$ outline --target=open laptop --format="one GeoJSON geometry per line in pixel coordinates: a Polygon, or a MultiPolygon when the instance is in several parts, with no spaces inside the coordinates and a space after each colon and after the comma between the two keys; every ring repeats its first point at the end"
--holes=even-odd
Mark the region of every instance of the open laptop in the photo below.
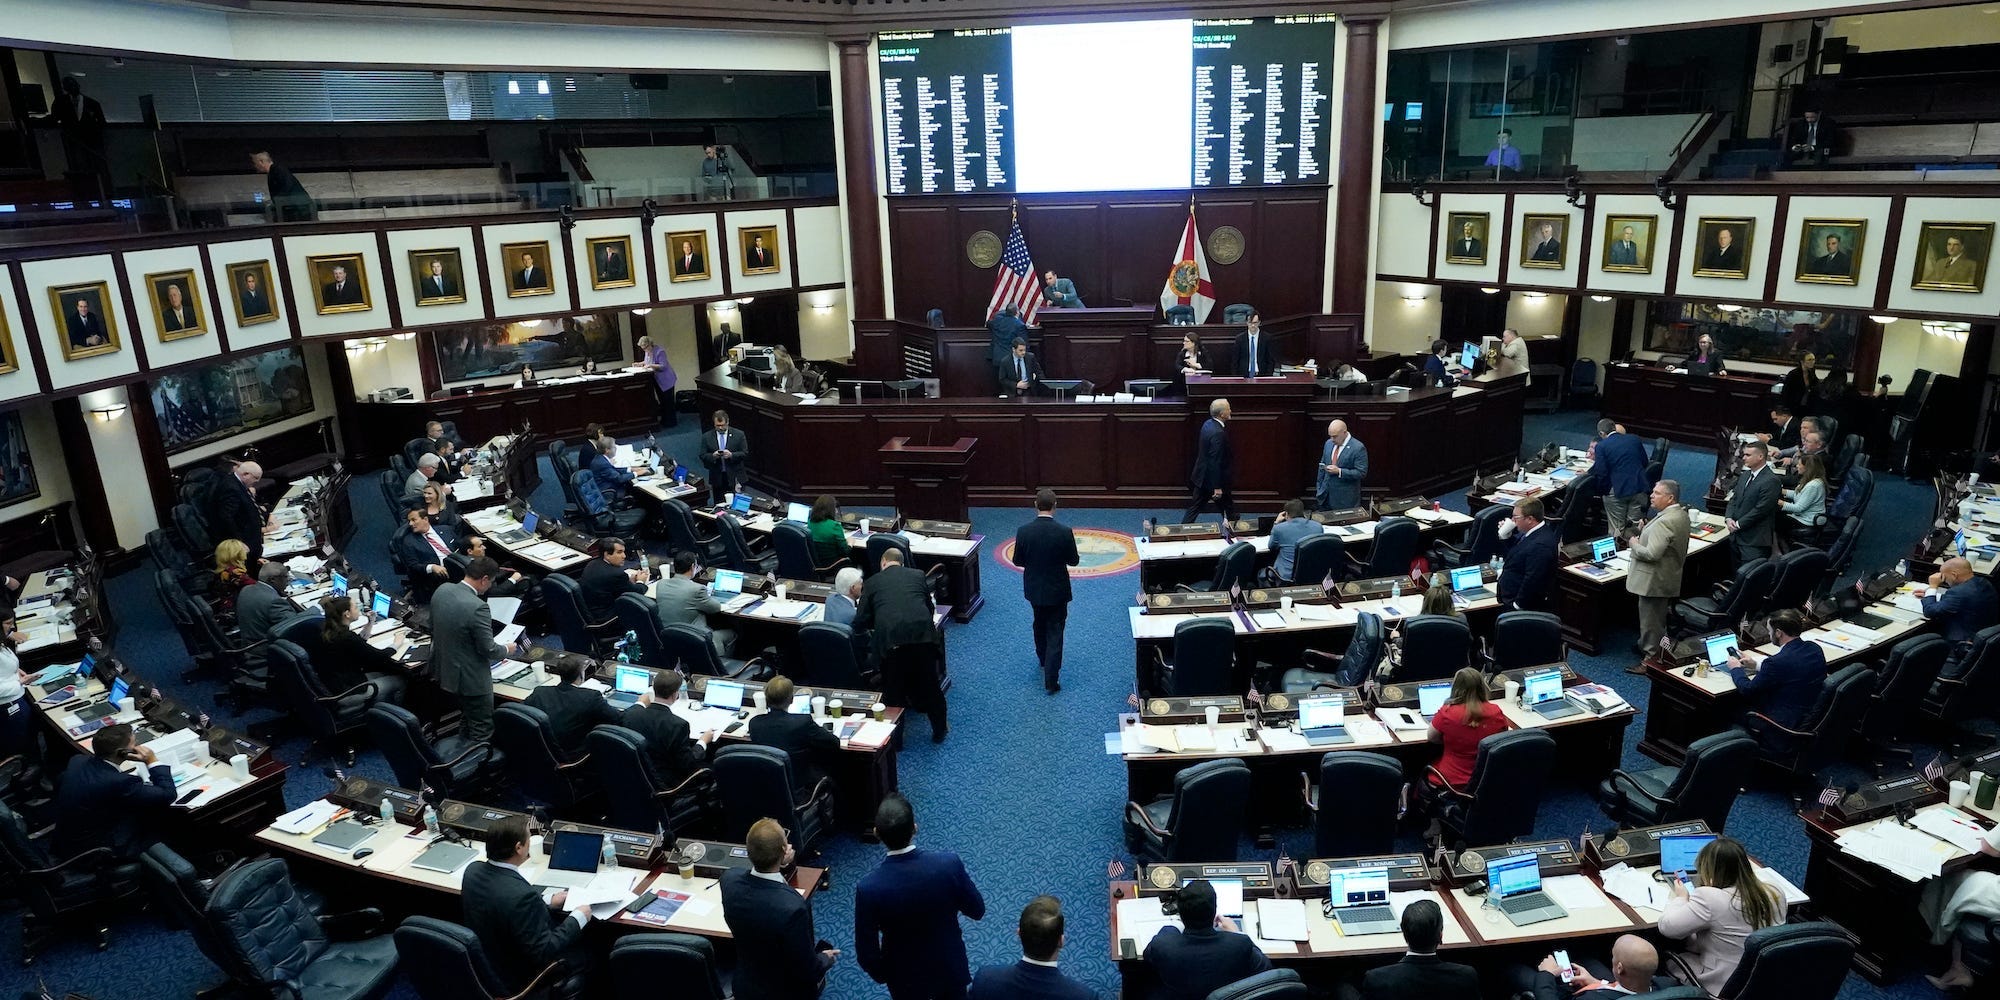
{"type": "Polygon", "coordinates": [[[1329,914],[1344,935],[1349,936],[1400,932],[1400,927],[1389,900],[1390,883],[1387,870],[1383,868],[1340,870],[1331,874],[1329,914]]]}
{"type": "Polygon", "coordinates": [[[717,569],[711,584],[711,589],[719,598],[726,600],[741,594],[743,590],[744,575],[741,571],[717,569]]]}
{"type": "Polygon", "coordinates": [[[809,522],[811,508],[806,504],[791,501],[787,506],[786,520],[804,524],[809,522]]]}
{"type": "Polygon", "coordinates": [[[651,672],[643,667],[620,663],[614,670],[613,689],[606,696],[606,700],[615,706],[622,708],[634,705],[650,689],[652,678],[651,672]]]}
{"type": "Polygon", "coordinates": [[[1708,663],[1712,668],[1725,671],[1729,669],[1728,659],[1737,647],[1737,637],[1732,631],[1706,637],[1704,641],[1704,654],[1708,663]]]}
{"type": "Polygon", "coordinates": [[[1567,917],[1567,911],[1541,889],[1538,854],[1528,853],[1488,861],[1486,866],[1488,891],[1497,907],[1517,927],[1567,917]]]}
{"type": "Polygon", "coordinates": [[[1670,876],[1677,874],[1689,874],[1695,872],[1698,855],[1708,844],[1719,838],[1713,834],[1664,835],[1659,840],[1661,851],[1661,871],[1670,876]]]}
{"type": "Polygon", "coordinates": [[[588,886],[596,874],[603,846],[604,834],[569,830],[557,830],[552,835],[552,846],[545,873],[536,881],[537,885],[576,889],[588,886]]]}
{"type": "Polygon", "coordinates": [[[1355,740],[1346,732],[1344,716],[1345,695],[1335,694],[1299,698],[1299,730],[1311,746],[1348,744],[1355,740]]]}
{"type": "Polygon", "coordinates": [[[82,723],[90,723],[109,718],[119,713],[118,702],[129,695],[129,686],[125,677],[117,677],[111,682],[106,698],[75,710],[72,714],[82,723]]]}
{"type": "Polygon", "coordinates": [[[1418,689],[1419,714],[1427,720],[1433,717],[1449,700],[1452,684],[1448,680],[1421,684],[1418,689]]]}
{"type": "Polygon", "coordinates": [[[702,702],[707,708],[717,708],[735,711],[743,706],[745,689],[744,685],[735,681],[709,680],[704,690],[702,702]]]}
{"type": "Polygon", "coordinates": [[[540,519],[535,511],[529,510],[523,515],[520,527],[500,532],[492,536],[495,542],[508,545],[518,544],[535,538],[540,519]]]}
{"type": "Polygon", "coordinates": [[[1602,538],[1596,539],[1591,542],[1591,562],[1601,566],[1616,556],[1617,547],[1615,538],[1607,536],[1602,538]]]}
{"type": "Polygon", "coordinates": [[[1558,668],[1530,672],[1523,677],[1523,704],[1543,717],[1552,720],[1582,714],[1583,710],[1569,703],[1563,696],[1562,671],[1558,668]]]}
{"type": "Polygon", "coordinates": [[[331,596],[338,597],[346,596],[348,592],[348,581],[345,575],[334,571],[331,575],[331,596]]]}
{"type": "Polygon", "coordinates": [[[1484,585],[1482,568],[1476,565],[1453,568],[1450,572],[1450,583],[1455,595],[1469,602],[1495,597],[1494,592],[1484,585]]]}
{"type": "Polygon", "coordinates": [[[729,508],[730,511],[740,518],[747,516],[751,513],[752,505],[752,497],[747,493],[739,492],[733,495],[729,508]]]}

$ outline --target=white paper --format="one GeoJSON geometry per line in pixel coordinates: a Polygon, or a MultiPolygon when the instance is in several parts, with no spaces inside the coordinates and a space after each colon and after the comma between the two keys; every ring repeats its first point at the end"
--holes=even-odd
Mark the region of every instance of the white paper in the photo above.
{"type": "Polygon", "coordinates": [[[1636,870],[1621,862],[1601,872],[1602,883],[1606,892],[1635,906],[1647,907],[1656,910],[1663,909],[1670,894],[1668,887],[1653,880],[1650,873],[1636,870]]]}
{"type": "Polygon", "coordinates": [[[615,868],[599,871],[586,886],[570,889],[566,904],[567,910],[582,905],[595,907],[601,904],[616,904],[620,906],[630,902],[633,897],[631,888],[639,872],[635,869],[615,868]]]}
{"type": "Polygon", "coordinates": [[[170,765],[190,764],[204,756],[205,744],[191,728],[169,733],[145,744],[156,756],[159,762],[170,765]]]}
{"type": "Polygon", "coordinates": [[[1759,879],[1772,888],[1779,890],[1787,906],[1810,901],[1809,897],[1795,884],[1774,870],[1753,864],[1753,870],[1759,879]]]}
{"type": "Polygon", "coordinates": [[[1919,830],[1943,840],[1968,853],[1977,853],[1984,838],[1982,830],[1966,821],[1953,819],[1951,811],[1931,809],[1916,813],[1911,822],[1919,830]]]}
{"type": "Polygon", "coordinates": [[[1257,901],[1258,928],[1261,936],[1267,940],[1299,942],[1308,940],[1307,910],[1303,899],[1289,899],[1262,898],[1257,901]]]}
{"type": "Polygon", "coordinates": [[[512,624],[522,602],[521,598],[507,597],[492,597],[487,600],[493,621],[503,626],[512,624]]]}
{"type": "Polygon", "coordinates": [[[871,719],[863,724],[849,740],[849,744],[865,747],[881,747],[894,735],[894,725],[888,721],[871,719]]]}
{"type": "Polygon", "coordinates": [[[302,834],[325,824],[338,812],[340,807],[326,800],[318,800],[280,816],[273,823],[273,828],[285,833],[294,834],[302,834]]]}
{"type": "Polygon", "coordinates": [[[1390,894],[1390,905],[1394,916],[1399,922],[1404,911],[1409,905],[1420,900],[1434,900],[1435,898],[1431,892],[1426,890],[1396,891],[1392,890],[1390,894]]]}
{"type": "Polygon", "coordinates": [[[1259,731],[1259,738],[1266,747],[1275,752],[1302,750],[1310,746],[1308,739],[1298,732],[1285,728],[1266,728],[1259,731]]]}
{"type": "Polygon", "coordinates": [[[1178,920],[1164,915],[1161,904],[1161,898],[1156,896],[1142,896],[1118,900],[1116,904],[1117,930],[1119,938],[1133,940],[1137,951],[1142,954],[1158,932],[1168,926],[1178,926],[1178,920]]]}
{"type": "Polygon", "coordinates": [[[1566,875],[1543,879],[1542,889],[1566,910],[1573,912],[1577,910],[1609,905],[1609,901],[1591,880],[1581,875],[1566,875]]]}
{"type": "Polygon", "coordinates": [[[191,809],[203,806],[237,788],[242,784],[232,776],[208,774],[185,789],[177,784],[176,791],[183,794],[195,787],[203,787],[203,792],[184,803],[178,803],[179,807],[191,809]]]}
{"type": "Polygon", "coordinates": [[[509,624],[495,633],[495,641],[502,646],[516,641],[524,634],[525,624],[509,624]]]}

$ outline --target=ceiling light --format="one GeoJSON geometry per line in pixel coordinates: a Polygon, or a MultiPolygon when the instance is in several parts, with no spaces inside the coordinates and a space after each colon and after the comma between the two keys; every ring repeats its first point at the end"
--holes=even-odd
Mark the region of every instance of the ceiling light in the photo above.
{"type": "Polygon", "coordinates": [[[1500,289],[1496,287],[1486,286],[1480,288],[1481,292],[1489,295],[1498,293],[1500,289]]]}
{"type": "Polygon", "coordinates": [[[1546,298],[1548,294],[1541,292],[1523,292],[1523,298],[1531,300],[1541,300],[1546,298]]]}
{"type": "Polygon", "coordinates": [[[1713,307],[1720,311],[1732,313],[1742,309],[1742,305],[1727,303],[1718,303],[1713,307]]]}
{"type": "Polygon", "coordinates": [[[416,335],[414,332],[405,332],[392,335],[394,340],[405,341],[413,340],[416,335]]]}
{"type": "Polygon", "coordinates": [[[642,307],[631,310],[632,313],[637,316],[644,316],[649,314],[653,310],[649,307],[642,307]]]}
{"type": "Polygon", "coordinates": [[[1599,303],[1608,303],[1613,301],[1613,297],[1608,295],[1590,295],[1591,301],[1599,303]]]}
{"type": "Polygon", "coordinates": [[[118,403],[100,407],[92,408],[90,412],[100,421],[110,421],[124,414],[130,407],[125,403],[118,403]]]}
{"type": "Polygon", "coordinates": [[[1885,326],[1899,321],[1897,317],[1889,315],[1878,315],[1872,314],[1867,318],[1876,323],[1885,326]]]}
{"type": "Polygon", "coordinates": [[[735,300],[736,303],[740,305],[746,305],[751,304],[755,301],[754,297],[742,297],[735,300]]]}

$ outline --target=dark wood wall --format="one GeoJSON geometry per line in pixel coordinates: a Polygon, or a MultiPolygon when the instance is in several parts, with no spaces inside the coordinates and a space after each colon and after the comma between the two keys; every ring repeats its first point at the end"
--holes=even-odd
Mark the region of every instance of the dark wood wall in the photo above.
{"type": "MultiPolygon", "coordinates": [[[[1019,219],[1035,266],[1073,279],[1083,300],[1090,306],[1155,305],[1185,225],[1190,201],[1185,191],[1019,195],[1019,219]]],[[[1228,266],[1209,261],[1218,307],[1241,301],[1256,306],[1266,320],[1289,315],[1325,312],[1324,284],[1326,189],[1299,187],[1204,193],[1195,198],[1198,228],[1204,242],[1216,227],[1233,226],[1244,234],[1244,256],[1228,266]]],[[[981,325],[994,285],[994,268],[978,269],[966,258],[966,242],[983,229],[1004,240],[1010,228],[1009,196],[891,198],[888,210],[896,316],[920,322],[930,308],[941,308],[949,325],[981,325]]]]}

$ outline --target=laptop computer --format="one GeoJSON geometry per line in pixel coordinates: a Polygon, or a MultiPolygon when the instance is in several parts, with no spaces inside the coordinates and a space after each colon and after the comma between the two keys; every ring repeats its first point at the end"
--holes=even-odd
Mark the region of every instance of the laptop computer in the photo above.
{"type": "Polygon", "coordinates": [[[1528,853],[1488,861],[1486,866],[1488,890],[1498,908],[1517,927],[1567,917],[1567,911],[1540,888],[1542,880],[1539,870],[1539,854],[1528,853]]]}
{"type": "Polygon", "coordinates": [[[1709,665],[1713,668],[1725,671],[1729,669],[1728,660],[1737,647],[1737,637],[1732,631],[1707,637],[1704,641],[1704,655],[1709,665]]]}
{"type": "Polygon", "coordinates": [[[743,588],[744,574],[740,571],[717,569],[711,584],[711,591],[723,600],[742,594],[743,588]]]}
{"type": "Polygon", "coordinates": [[[1448,702],[1452,685],[1448,680],[1421,684],[1418,690],[1419,714],[1428,721],[1448,702]]]}
{"type": "Polygon", "coordinates": [[[1698,855],[1708,844],[1719,838],[1713,834],[1664,835],[1659,840],[1661,851],[1661,871],[1670,875],[1695,872],[1698,855]]]}
{"type": "Polygon", "coordinates": [[[1346,732],[1344,720],[1345,696],[1338,694],[1304,697],[1299,700],[1299,730],[1311,746],[1347,744],[1353,742],[1353,737],[1346,732]]]}
{"type": "Polygon", "coordinates": [[[1495,597],[1494,592],[1484,585],[1482,567],[1476,565],[1453,568],[1450,572],[1450,583],[1455,595],[1468,601],[1478,600],[1495,597]]]}
{"type": "Polygon", "coordinates": [[[570,830],[554,831],[551,851],[544,874],[534,882],[538,885],[575,889],[588,886],[596,874],[604,840],[604,834],[570,830]]]}
{"type": "Polygon", "coordinates": [[[623,708],[637,704],[639,700],[651,687],[652,673],[644,667],[621,664],[614,669],[613,690],[606,694],[606,700],[615,706],[623,708]]]}
{"type": "Polygon", "coordinates": [[[1390,883],[1387,870],[1382,868],[1344,870],[1331,873],[1329,915],[1344,935],[1351,936],[1400,932],[1400,926],[1389,900],[1390,883]]]}
{"type": "Polygon", "coordinates": [[[125,677],[117,677],[112,681],[105,699],[77,709],[73,713],[79,722],[88,723],[119,714],[118,702],[129,695],[129,686],[125,677]]]}
{"type": "Polygon", "coordinates": [[[1523,679],[1523,704],[1543,717],[1552,720],[1582,714],[1582,709],[1570,704],[1563,696],[1561,669],[1547,669],[1526,674],[1523,679]]]}
{"type": "Polygon", "coordinates": [[[786,520],[804,524],[809,523],[811,508],[806,504],[795,502],[790,502],[787,506],[786,520]]]}
{"type": "Polygon", "coordinates": [[[331,596],[339,597],[346,596],[348,592],[348,581],[345,575],[334,571],[331,575],[332,587],[331,596]]]}
{"type": "Polygon", "coordinates": [[[729,507],[730,511],[739,517],[750,515],[752,507],[752,497],[747,493],[738,492],[733,495],[729,507]]]}
{"type": "Polygon", "coordinates": [[[711,680],[707,682],[701,701],[706,707],[726,709],[732,711],[740,709],[744,702],[745,685],[734,681],[711,680]]]}
{"type": "Polygon", "coordinates": [[[523,515],[520,527],[506,530],[492,536],[496,542],[509,545],[518,544],[534,538],[539,524],[539,517],[534,511],[530,510],[523,515]]]}
{"type": "Polygon", "coordinates": [[[1616,539],[1608,536],[1603,538],[1596,539],[1591,542],[1591,562],[1602,565],[1615,557],[1617,550],[1616,539]]]}

